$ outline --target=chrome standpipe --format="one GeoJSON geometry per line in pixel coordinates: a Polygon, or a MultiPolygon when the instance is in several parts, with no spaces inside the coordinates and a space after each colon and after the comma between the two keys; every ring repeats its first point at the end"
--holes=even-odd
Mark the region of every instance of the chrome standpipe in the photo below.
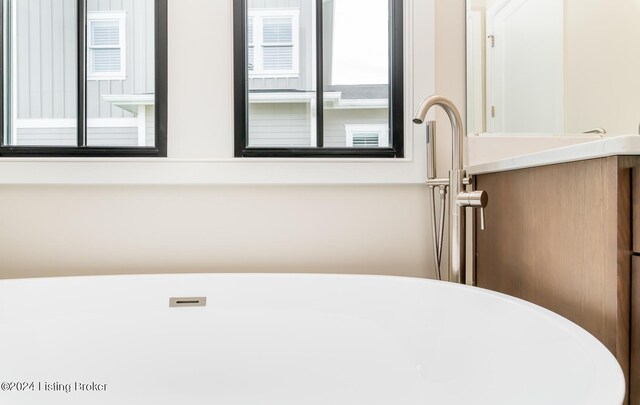
{"type": "Polygon", "coordinates": [[[427,183],[431,193],[430,210],[432,222],[432,232],[435,272],[437,280],[442,280],[441,268],[441,264],[446,216],[446,205],[448,189],[448,179],[435,179],[436,167],[435,157],[436,125],[436,121],[429,121],[427,124],[427,131],[426,135],[427,143],[427,161],[428,165],[427,172],[427,176],[431,183],[427,183]],[[440,212],[438,217],[436,206],[436,193],[440,194],[440,212]]]}
{"type": "Polygon", "coordinates": [[[450,189],[449,208],[450,217],[449,222],[449,281],[457,283],[466,283],[466,251],[465,247],[466,239],[466,207],[481,208],[481,219],[482,229],[484,229],[484,209],[488,202],[487,193],[482,191],[466,192],[465,186],[471,183],[471,179],[467,177],[463,167],[463,149],[464,133],[462,121],[459,111],[451,100],[438,95],[434,95],[424,100],[417,110],[413,121],[417,124],[422,124],[431,108],[437,105],[444,109],[450,120],[453,133],[453,166],[449,174],[449,179],[437,179],[435,175],[435,125],[429,124],[428,151],[428,177],[427,184],[432,192],[432,216],[434,231],[434,251],[437,277],[440,275],[440,263],[443,238],[439,237],[438,233],[443,233],[445,214],[441,212],[441,228],[437,229],[434,191],[436,187],[444,188],[445,197],[441,199],[442,206],[446,206],[446,188],[450,189]]]}

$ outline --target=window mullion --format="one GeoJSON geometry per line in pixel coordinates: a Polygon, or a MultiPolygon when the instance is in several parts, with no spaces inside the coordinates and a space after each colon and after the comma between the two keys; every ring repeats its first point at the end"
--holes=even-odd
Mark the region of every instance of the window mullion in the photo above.
{"type": "Polygon", "coordinates": [[[316,107],[316,117],[317,123],[316,127],[317,131],[316,138],[316,147],[321,148],[324,146],[324,89],[323,91],[324,83],[323,78],[324,68],[323,25],[323,0],[316,0],[316,94],[317,98],[316,107]]]}
{"type": "Polygon", "coordinates": [[[13,128],[12,117],[13,87],[9,84],[13,73],[13,64],[11,55],[13,51],[13,32],[12,15],[13,1],[9,0],[6,4],[3,2],[0,8],[0,18],[2,54],[0,56],[0,66],[6,66],[6,70],[3,73],[0,84],[0,90],[2,99],[0,101],[0,128],[2,128],[2,133],[0,137],[0,145],[4,146],[11,143],[13,128]]]}
{"type": "Polygon", "coordinates": [[[78,147],[83,147],[87,146],[86,137],[86,83],[86,59],[87,27],[87,7],[86,0],[77,0],[77,57],[77,91],[78,95],[77,127],[77,141],[78,147]]]}

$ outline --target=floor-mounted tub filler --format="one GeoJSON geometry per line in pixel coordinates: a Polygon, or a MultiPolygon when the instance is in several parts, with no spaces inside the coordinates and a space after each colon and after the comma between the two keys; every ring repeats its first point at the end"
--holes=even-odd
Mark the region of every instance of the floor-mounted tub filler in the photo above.
{"type": "Polygon", "coordinates": [[[486,405],[579,405],[621,405],[624,397],[624,377],[615,359],[601,343],[575,324],[538,306],[499,294],[457,284],[419,279],[383,276],[208,274],[196,275],[111,276],[0,281],[0,404],[15,405],[362,405],[486,405]]]}

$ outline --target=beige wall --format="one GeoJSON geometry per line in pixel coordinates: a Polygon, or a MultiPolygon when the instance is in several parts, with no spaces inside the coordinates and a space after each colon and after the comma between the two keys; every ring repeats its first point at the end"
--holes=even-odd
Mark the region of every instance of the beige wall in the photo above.
{"type": "MultiPolygon", "coordinates": [[[[419,185],[373,186],[63,186],[3,185],[0,192],[0,278],[72,275],[179,272],[321,272],[389,274],[432,278],[431,240],[428,225],[426,188],[419,185]]],[[[207,0],[182,0],[170,3],[170,114],[169,118],[171,155],[179,157],[206,157],[207,150],[232,150],[232,117],[229,102],[230,80],[210,75],[211,66],[185,61],[190,55],[185,42],[219,28],[226,38],[229,13],[204,13],[196,10],[221,4],[207,0]],[[201,104],[183,98],[184,91],[194,86],[192,77],[198,77],[200,89],[219,88],[220,94],[203,92],[201,104]],[[189,136],[200,137],[197,144],[183,141],[189,136]]],[[[464,107],[464,0],[437,0],[437,89],[464,107]]],[[[440,115],[439,171],[446,173],[451,152],[446,116],[440,115]]],[[[415,86],[422,87],[425,79],[416,71],[415,86]]],[[[424,12],[422,0],[416,0],[415,13],[424,12]]],[[[416,98],[427,96],[416,90],[416,98]]],[[[417,48],[416,59],[423,57],[417,48]]]]}
{"type": "Polygon", "coordinates": [[[596,127],[604,127],[609,133],[622,134],[637,134],[640,120],[640,77],[638,73],[640,65],[640,53],[636,51],[640,36],[640,0],[616,0],[612,1],[592,0],[565,0],[566,52],[565,58],[566,68],[565,76],[567,100],[566,115],[566,131],[576,133],[596,127]]]}
{"type": "Polygon", "coordinates": [[[341,272],[350,273],[395,274],[425,277],[430,275],[426,268],[426,198],[421,186],[401,187],[352,186],[330,187],[279,187],[275,186],[243,187],[70,186],[56,187],[8,186],[1,189],[0,210],[6,214],[1,217],[0,247],[2,277],[173,272],[341,272]]]}

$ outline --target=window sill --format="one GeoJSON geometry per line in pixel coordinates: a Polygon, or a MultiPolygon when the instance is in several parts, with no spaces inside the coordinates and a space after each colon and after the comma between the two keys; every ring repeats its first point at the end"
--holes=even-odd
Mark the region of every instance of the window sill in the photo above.
{"type": "Polygon", "coordinates": [[[203,159],[129,158],[2,158],[0,162],[0,185],[333,185],[362,184],[375,185],[410,184],[424,184],[426,177],[424,166],[411,159],[389,159],[367,158],[337,160],[333,158],[293,159],[264,158],[207,160],[203,159]]]}

